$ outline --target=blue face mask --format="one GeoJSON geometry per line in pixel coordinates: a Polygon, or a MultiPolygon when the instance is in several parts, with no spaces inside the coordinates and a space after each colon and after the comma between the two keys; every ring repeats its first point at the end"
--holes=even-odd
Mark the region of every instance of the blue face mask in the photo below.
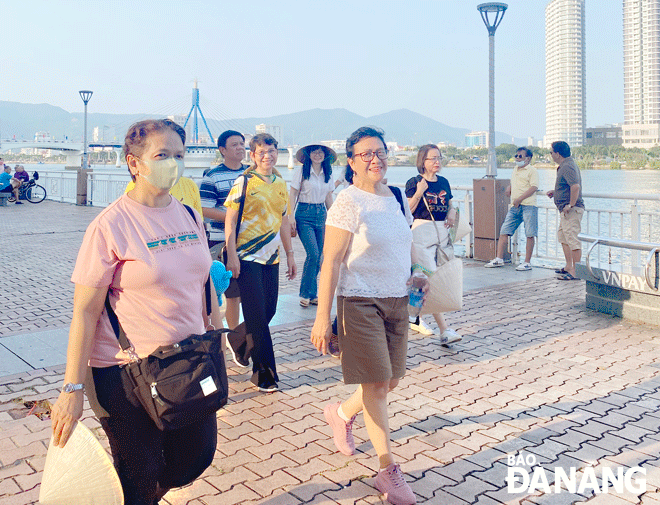
{"type": "Polygon", "coordinates": [[[138,172],[139,175],[145,178],[150,184],[159,189],[168,191],[178,182],[184,171],[184,161],[172,158],[159,160],[140,160],[143,164],[149,168],[149,174],[145,175],[138,172]]]}

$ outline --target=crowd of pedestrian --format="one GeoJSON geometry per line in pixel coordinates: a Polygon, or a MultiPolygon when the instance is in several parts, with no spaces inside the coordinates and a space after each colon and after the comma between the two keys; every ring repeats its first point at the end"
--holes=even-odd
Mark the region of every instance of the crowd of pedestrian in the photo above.
{"type": "MultiPolygon", "coordinates": [[[[199,189],[192,180],[182,177],[186,132],[171,120],[146,120],[132,126],[125,137],[124,151],[132,181],[122,196],[102,211],[87,229],[72,277],[75,287],[73,320],[70,328],[65,384],[52,412],[53,444],[64,446],[82,413],[84,389],[107,435],[127,505],[154,505],[169,489],[193,482],[210,464],[217,445],[216,414],[196,416],[182,428],[160,429],[140,402],[134,385],[121,370],[129,362],[147,359],[159,350],[222,324],[221,302],[228,328],[236,331],[228,341],[235,363],[252,369],[251,381],[260,392],[273,393],[279,390],[276,356],[269,325],[277,309],[280,260],[286,259],[286,279],[293,280],[298,272],[291,240],[298,234],[306,252],[299,293],[301,307],[317,306],[310,341],[321,354],[337,351],[345,384],[357,385],[351,396],[328,403],[323,412],[338,452],[350,457],[355,453],[352,425],[360,412],[378,459],[375,487],[394,505],[416,504],[416,499],[392,453],[387,397],[405,375],[409,328],[429,329],[422,320],[409,320],[409,295],[414,265],[429,273],[437,266],[418,258],[412,229],[430,222],[437,232],[436,246],[451,245],[450,230],[458,220],[449,181],[440,174],[444,157],[436,145],[419,148],[416,175],[407,182],[404,196],[398,188],[386,184],[388,152],[383,131],[371,126],[357,129],[346,141],[347,169],[339,182],[333,179],[332,164],[338,158],[334,150],[319,144],[304,145],[295,155],[301,166],[294,171],[290,189],[275,167],[278,156],[278,141],[269,134],[256,134],[249,142],[249,165],[245,163],[245,136],[230,129],[217,138],[223,163],[206,172],[199,189]],[[221,260],[232,278],[224,295],[207,290],[212,260],[221,260]],[[119,344],[120,329],[132,346],[126,351],[119,344]],[[333,301],[336,295],[336,327],[333,331],[333,301]],[[333,192],[339,184],[346,185],[333,200],[333,192]]],[[[562,216],[558,236],[566,256],[566,266],[558,273],[560,280],[574,279],[580,248],[577,241],[583,209],[580,175],[565,142],[552,144],[552,158],[559,164],[555,190],[549,192],[562,216]]],[[[536,232],[538,179],[528,148],[519,148],[510,188],[511,208],[502,228],[496,256],[486,267],[504,266],[503,251],[508,238],[522,222],[528,236],[525,260],[516,270],[529,270],[536,232]]],[[[23,171],[3,167],[0,191],[14,191],[24,180],[23,171]]],[[[442,313],[434,313],[441,345],[459,341],[462,337],[447,325],[442,313]]],[[[205,379],[200,384],[205,396],[216,384],[205,379]]],[[[421,289],[426,293],[432,278],[421,289]]]]}

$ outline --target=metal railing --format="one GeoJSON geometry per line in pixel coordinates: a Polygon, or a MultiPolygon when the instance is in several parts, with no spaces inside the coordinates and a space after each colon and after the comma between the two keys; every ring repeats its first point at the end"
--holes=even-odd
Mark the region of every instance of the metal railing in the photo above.
{"type": "Polygon", "coordinates": [[[580,233],[577,237],[583,242],[587,242],[591,243],[587,251],[585,259],[585,265],[590,274],[597,282],[601,278],[594,272],[591,265],[591,252],[599,245],[610,247],[640,251],[649,251],[643,270],[646,283],[653,291],[658,291],[660,287],[660,244],[647,243],[627,240],[617,240],[604,237],[592,236],[580,233]],[[655,267],[655,279],[652,281],[650,273],[652,265],[655,267]]]}
{"type": "MultiPolygon", "coordinates": [[[[660,212],[642,208],[644,204],[660,202],[660,195],[648,195],[629,193],[610,194],[594,193],[582,193],[588,203],[582,222],[583,233],[590,235],[605,236],[609,239],[649,243],[660,243],[660,212]],[[605,208],[610,200],[626,201],[625,209],[605,208]]],[[[552,266],[564,261],[562,249],[556,238],[556,232],[559,222],[559,214],[551,201],[544,198],[546,192],[538,191],[537,196],[537,205],[539,209],[539,231],[533,258],[534,264],[542,266],[552,266]]],[[[105,207],[121,195],[130,179],[127,173],[114,170],[95,170],[87,177],[87,195],[88,205],[105,207]]],[[[76,203],[76,171],[40,169],[40,174],[49,199],[62,202],[76,203]]],[[[604,246],[599,252],[599,261],[614,265],[625,265],[636,267],[641,264],[641,251],[633,249],[620,249],[604,246]]],[[[473,223],[473,186],[452,186],[455,206],[459,208],[462,217],[473,223]]],[[[510,250],[514,261],[520,260],[520,253],[524,254],[525,235],[520,229],[511,239],[510,250]]],[[[473,257],[473,234],[469,234],[457,244],[467,257],[473,257]]],[[[192,177],[198,184],[202,177],[192,177]]]]}

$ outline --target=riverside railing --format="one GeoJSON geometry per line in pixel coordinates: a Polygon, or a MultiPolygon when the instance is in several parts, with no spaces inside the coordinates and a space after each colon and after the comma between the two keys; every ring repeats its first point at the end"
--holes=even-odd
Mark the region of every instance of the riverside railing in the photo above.
{"type": "MultiPolygon", "coordinates": [[[[627,240],[637,242],[660,243],[660,195],[649,195],[630,193],[608,194],[584,192],[586,209],[582,224],[583,233],[607,237],[614,240],[627,240]]],[[[533,257],[533,264],[540,266],[553,266],[564,261],[561,245],[556,241],[556,232],[559,222],[559,215],[551,200],[545,198],[545,192],[537,192],[537,203],[539,210],[539,234],[533,257]]],[[[87,177],[87,193],[88,205],[105,207],[121,195],[130,179],[127,173],[114,170],[95,169],[87,177]]],[[[48,199],[61,202],[76,203],[76,171],[40,169],[40,182],[47,189],[48,199]]],[[[615,265],[640,266],[642,252],[602,246],[597,253],[599,261],[615,265]]],[[[459,208],[461,215],[473,223],[473,186],[453,186],[454,204],[459,208]]],[[[519,261],[525,250],[525,236],[520,228],[518,233],[511,239],[512,260],[519,261]]],[[[473,257],[473,235],[469,233],[458,245],[457,251],[467,257],[473,257]]],[[[202,177],[192,177],[198,184],[202,177]]]]}
{"type": "MultiPolygon", "coordinates": [[[[649,252],[641,271],[643,272],[646,283],[649,288],[654,291],[659,291],[660,285],[660,243],[649,243],[626,240],[615,240],[604,237],[592,236],[580,233],[578,238],[583,242],[591,243],[586,253],[585,260],[586,269],[596,282],[602,279],[593,270],[591,263],[591,255],[594,248],[602,246],[638,251],[649,252]]],[[[631,269],[634,273],[635,268],[631,269]]]]}

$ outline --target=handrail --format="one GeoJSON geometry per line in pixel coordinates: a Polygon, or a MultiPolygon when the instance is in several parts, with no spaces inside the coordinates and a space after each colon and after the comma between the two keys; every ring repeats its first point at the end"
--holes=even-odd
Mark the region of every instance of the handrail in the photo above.
{"type": "Polygon", "coordinates": [[[647,258],[646,264],[644,269],[645,273],[645,277],[647,282],[647,285],[656,291],[658,291],[660,287],[657,273],[660,266],[660,252],[657,248],[653,248],[650,252],[647,258]],[[650,266],[652,257],[655,257],[656,277],[655,282],[653,287],[650,277],[650,266]]]}
{"type": "Polygon", "coordinates": [[[650,251],[644,268],[646,282],[650,289],[657,291],[659,290],[657,276],[660,253],[660,244],[655,244],[593,236],[580,233],[578,239],[584,242],[593,242],[589,248],[586,255],[586,266],[590,274],[597,280],[600,278],[594,274],[590,264],[590,255],[592,251],[597,245],[645,251],[650,251]],[[654,256],[656,259],[656,281],[652,282],[650,278],[650,272],[651,260],[654,256]]]}

